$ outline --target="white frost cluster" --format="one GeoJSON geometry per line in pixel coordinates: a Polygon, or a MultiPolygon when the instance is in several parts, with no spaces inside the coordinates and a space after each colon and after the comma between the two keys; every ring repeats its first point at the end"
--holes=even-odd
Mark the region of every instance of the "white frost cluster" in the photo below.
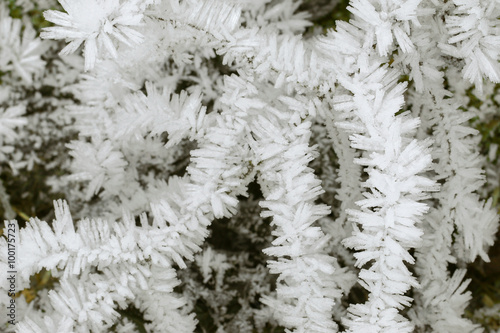
{"type": "Polygon", "coordinates": [[[139,6],[141,1],[99,0],[60,0],[61,4],[66,13],[54,10],[48,10],[44,14],[46,20],[58,26],[46,28],[42,33],[40,37],[50,39],[65,39],[71,42],[60,52],[62,56],[76,51],[83,42],[85,45],[85,70],[92,69],[99,54],[105,49],[110,56],[116,58],[118,53],[111,37],[127,45],[138,44],[142,41],[143,35],[132,28],[141,24],[143,16],[139,6]]]}
{"type": "Polygon", "coordinates": [[[43,47],[42,42],[31,25],[27,24],[23,27],[23,22],[19,19],[14,19],[10,17],[7,9],[3,4],[0,8],[0,71],[5,72],[14,72],[16,76],[21,78],[28,84],[33,83],[32,76],[40,73],[46,63],[40,58],[43,51],[43,47]]]}
{"type": "MultiPolygon", "coordinates": [[[[44,184],[67,199],[54,201],[55,216],[29,217],[11,200],[9,180],[0,182],[0,201],[7,221],[18,215],[30,220],[19,230],[17,289],[30,288],[30,278],[49,270],[53,285],[37,291],[34,300],[17,299],[18,313],[16,326],[0,317],[0,330],[8,332],[260,332],[283,328],[286,332],[315,333],[339,332],[340,326],[350,333],[479,332],[481,327],[463,316],[471,297],[465,266],[478,258],[486,261],[499,224],[493,201],[484,199],[486,177],[483,168],[492,172],[497,154],[493,145],[487,159],[479,153],[479,132],[468,125],[473,116],[481,120],[495,113],[493,83],[500,83],[499,1],[482,0],[350,0],[350,22],[338,21],[326,33],[311,27],[308,1],[292,0],[66,0],[50,1],[15,0],[24,20],[11,18],[8,6],[0,4],[0,171],[22,178],[35,167],[53,173],[44,184]],[[42,7],[48,28],[33,27],[27,17],[42,7]]],[[[6,306],[7,240],[0,237],[0,306],[6,306]]]]}

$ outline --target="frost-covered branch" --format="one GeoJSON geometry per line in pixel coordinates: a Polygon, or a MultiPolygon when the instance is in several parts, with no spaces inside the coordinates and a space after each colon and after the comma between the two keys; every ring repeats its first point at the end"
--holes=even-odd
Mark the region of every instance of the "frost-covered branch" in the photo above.
{"type": "MultiPolygon", "coordinates": [[[[88,0],[42,0],[16,0],[0,6],[0,199],[5,217],[51,214],[48,208],[37,209],[35,202],[49,200],[47,189],[30,203],[28,190],[18,184],[31,183],[30,172],[37,168],[53,176],[32,181],[44,184],[71,203],[73,216],[65,202],[57,200],[53,224],[33,218],[19,231],[19,288],[30,288],[29,279],[36,279],[43,270],[50,271],[54,283],[35,290],[27,289],[15,300],[19,310],[18,325],[1,320],[2,330],[22,332],[119,332],[268,331],[281,324],[287,332],[337,332],[342,325],[349,332],[475,332],[479,327],[463,316],[470,297],[465,264],[479,258],[486,261],[499,223],[491,200],[484,200],[484,166],[489,162],[478,153],[479,133],[468,125],[478,103],[493,111],[493,84],[483,85],[483,79],[499,82],[498,2],[484,0],[350,0],[351,20],[338,22],[325,33],[311,26],[309,5],[297,0],[88,0]],[[42,26],[27,16],[47,8],[42,26]],[[479,95],[484,86],[490,97],[479,95]],[[264,255],[271,257],[265,268],[264,255]]],[[[0,239],[0,268],[7,266],[6,240],[0,239]]],[[[15,299],[1,294],[0,306],[15,299]]],[[[489,160],[497,158],[492,145],[489,160]]]]}

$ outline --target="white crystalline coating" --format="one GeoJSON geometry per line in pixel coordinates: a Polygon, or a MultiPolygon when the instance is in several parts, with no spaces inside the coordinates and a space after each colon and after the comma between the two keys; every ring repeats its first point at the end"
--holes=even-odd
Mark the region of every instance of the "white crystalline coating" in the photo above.
{"type": "MultiPolygon", "coordinates": [[[[52,276],[50,288],[41,288],[29,307],[22,297],[16,299],[20,315],[19,332],[131,332],[137,329],[122,312],[137,308],[147,332],[240,331],[266,331],[280,324],[289,332],[337,332],[340,322],[347,332],[477,332],[478,326],[462,316],[471,296],[461,267],[479,257],[486,261],[499,223],[493,202],[480,197],[494,190],[496,179],[485,186],[484,159],[478,148],[481,133],[469,127],[469,120],[487,123],[496,117],[495,86],[482,80],[499,81],[498,1],[352,0],[350,22],[338,21],[326,33],[309,25],[307,9],[314,2],[218,0],[60,0],[64,12],[50,9],[43,15],[56,25],[42,30],[43,38],[66,40],[59,59],[54,53],[59,44],[38,39],[28,17],[35,6],[32,0],[17,0],[13,17],[20,11],[24,21],[10,17],[5,4],[0,5],[0,159],[3,174],[26,180],[26,171],[44,169],[58,173],[47,181],[54,192],[64,193],[72,206],[72,216],[67,203],[57,200],[52,224],[33,218],[19,231],[18,290],[29,289],[29,278],[52,276]],[[365,303],[347,304],[361,288],[367,289],[365,303]],[[69,55],[83,46],[83,55],[69,55]]],[[[3,236],[0,240],[0,306],[10,302],[5,289],[8,241],[3,236]]],[[[6,217],[29,214],[8,195],[13,182],[7,179],[0,194],[6,217]]],[[[55,0],[36,2],[42,8],[55,8],[55,0]]],[[[496,145],[490,145],[489,160],[496,159],[496,145]]],[[[7,319],[0,318],[0,332],[7,319]]],[[[487,175],[495,173],[491,163],[487,175]]]]}
{"type": "Polygon", "coordinates": [[[42,39],[63,39],[71,41],[61,52],[61,56],[75,52],[84,42],[85,70],[93,69],[102,47],[114,58],[117,56],[116,49],[110,36],[127,45],[131,45],[130,41],[136,44],[143,40],[143,35],[126,26],[140,26],[143,16],[138,6],[139,1],[131,1],[123,4],[120,0],[59,0],[66,13],[54,10],[44,11],[44,18],[58,26],[45,28],[41,34],[42,39]]]}

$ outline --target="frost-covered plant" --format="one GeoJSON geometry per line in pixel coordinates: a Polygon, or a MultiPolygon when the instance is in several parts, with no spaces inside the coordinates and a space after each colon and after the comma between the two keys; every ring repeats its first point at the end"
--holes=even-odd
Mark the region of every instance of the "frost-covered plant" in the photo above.
{"type": "MultiPolygon", "coordinates": [[[[29,305],[18,298],[18,322],[15,326],[2,317],[3,330],[22,332],[122,332],[267,331],[278,326],[293,332],[476,332],[481,328],[463,316],[471,296],[467,289],[466,264],[480,258],[486,262],[499,222],[491,200],[484,200],[485,169],[492,170],[478,150],[478,133],[467,121],[496,107],[485,101],[480,111],[469,106],[468,95],[474,85],[476,99],[491,94],[493,83],[500,83],[499,1],[379,0],[351,0],[348,9],[353,14],[349,22],[339,21],[326,34],[312,28],[301,1],[175,0],[58,0],[62,8],[44,11],[45,19],[55,25],[42,29],[39,40],[28,22],[10,18],[5,7],[1,7],[0,42],[2,81],[0,117],[0,146],[2,154],[14,154],[17,128],[52,117],[54,126],[45,125],[25,135],[43,141],[54,135],[67,146],[67,158],[51,157],[59,172],[47,181],[54,192],[64,193],[66,201],[55,201],[55,218],[51,224],[33,217],[19,232],[17,289],[28,288],[31,277],[47,269],[55,280],[52,290],[42,290],[29,305]],[[31,98],[9,90],[26,91],[44,84],[55,88],[60,97],[48,100],[41,96],[31,98]],[[23,100],[51,107],[22,117],[26,110],[23,100]],[[48,51],[58,47],[49,39],[66,41],[59,60],[48,51]],[[221,229],[223,241],[215,242],[217,228],[221,229]],[[64,135],[52,133],[59,126],[65,129],[64,135]]],[[[0,239],[0,280],[7,281],[7,241],[0,239]]],[[[0,196],[7,220],[14,216],[6,189],[0,186],[0,196]]],[[[40,162],[20,152],[13,170],[40,162]]],[[[54,2],[17,1],[27,8],[49,8],[54,2]]],[[[2,307],[11,302],[5,289],[0,297],[2,307]]]]}

